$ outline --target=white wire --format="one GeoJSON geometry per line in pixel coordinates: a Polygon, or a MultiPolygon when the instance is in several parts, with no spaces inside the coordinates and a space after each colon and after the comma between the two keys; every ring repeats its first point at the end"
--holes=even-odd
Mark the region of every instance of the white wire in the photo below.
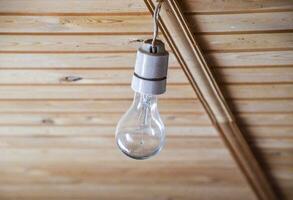
{"type": "Polygon", "coordinates": [[[161,10],[162,1],[159,1],[155,8],[153,16],[153,27],[154,25],[153,30],[154,30],[153,34],[152,47],[154,51],[155,48],[155,44],[158,33],[158,23],[160,8],[161,10]]]}

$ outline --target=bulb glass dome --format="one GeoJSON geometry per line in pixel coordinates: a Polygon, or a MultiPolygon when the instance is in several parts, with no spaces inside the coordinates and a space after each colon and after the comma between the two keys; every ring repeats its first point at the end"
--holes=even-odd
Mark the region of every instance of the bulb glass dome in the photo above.
{"type": "Polygon", "coordinates": [[[132,105],[129,109],[120,120],[117,126],[116,131],[116,142],[121,151],[128,156],[135,159],[145,159],[150,157],[158,153],[162,148],[164,144],[165,138],[165,128],[160,116],[157,106],[157,97],[153,95],[136,92],[134,98],[132,105]]]}

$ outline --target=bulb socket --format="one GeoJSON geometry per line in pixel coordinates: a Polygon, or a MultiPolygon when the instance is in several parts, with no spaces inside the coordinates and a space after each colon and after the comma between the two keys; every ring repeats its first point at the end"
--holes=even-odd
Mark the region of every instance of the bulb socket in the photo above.
{"type": "Polygon", "coordinates": [[[163,42],[159,40],[155,40],[155,47],[152,46],[152,40],[146,40],[140,48],[138,49],[137,54],[133,77],[132,80],[132,89],[137,92],[148,94],[156,95],[163,94],[166,90],[166,81],[167,77],[168,65],[169,53],[165,50],[165,46],[163,42]]]}

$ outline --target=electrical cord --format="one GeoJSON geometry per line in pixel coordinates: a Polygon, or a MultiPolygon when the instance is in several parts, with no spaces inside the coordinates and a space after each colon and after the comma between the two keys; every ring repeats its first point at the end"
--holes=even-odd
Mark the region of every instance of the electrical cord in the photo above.
{"type": "Polygon", "coordinates": [[[156,48],[155,45],[156,39],[158,35],[158,26],[159,14],[161,7],[161,6],[163,2],[162,0],[158,1],[158,3],[155,8],[153,16],[153,27],[154,33],[153,31],[152,47],[152,52],[154,53],[156,52],[156,48]]]}

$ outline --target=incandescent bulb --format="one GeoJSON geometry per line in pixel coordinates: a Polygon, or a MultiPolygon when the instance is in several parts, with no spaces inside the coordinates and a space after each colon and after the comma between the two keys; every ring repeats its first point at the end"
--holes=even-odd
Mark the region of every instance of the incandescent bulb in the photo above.
{"type": "Polygon", "coordinates": [[[165,130],[164,125],[160,117],[157,106],[157,97],[154,95],[143,94],[136,92],[134,97],[134,101],[129,109],[120,120],[117,126],[116,133],[116,141],[118,146],[123,153],[132,158],[137,159],[145,159],[149,157],[158,153],[162,148],[164,144],[165,136],[165,130]]]}
{"type": "Polygon", "coordinates": [[[168,59],[169,55],[165,48],[164,44],[160,40],[156,40],[156,44],[154,47],[151,40],[146,40],[138,50],[132,81],[132,88],[135,92],[134,100],[130,108],[123,116],[118,123],[116,130],[116,142],[121,151],[128,156],[135,159],[146,159],[158,153],[162,148],[164,144],[165,134],[165,130],[164,125],[160,117],[157,106],[157,95],[163,94],[166,90],[166,83],[168,64],[168,59]]]}

